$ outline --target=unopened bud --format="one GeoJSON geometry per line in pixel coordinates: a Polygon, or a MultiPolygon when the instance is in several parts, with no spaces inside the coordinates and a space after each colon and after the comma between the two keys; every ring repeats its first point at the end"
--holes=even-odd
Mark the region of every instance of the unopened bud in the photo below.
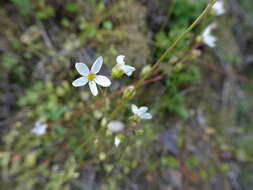
{"type": "Polygon", "coordinates": [[[141,120],[139,116],[135,115],[134,115],[130,117],[129,120],[130,124],[134,126],[134,125],[138,124],[141,120]]]}
{"type": "Polygon", "coordinates": [[[194,59],[198,58],[201,54],[201,51],[197,49],[193,49],[195,50],[192,50],[191,54],[193,59],[194,59]]]}
{"type": "Polygon", "coordinates": [[[203,37],[201,36],[197,36],[196,41],[197,44],[202,44],[203,42],[203,37]]]}
{"type": "Polygon", "coordinates": [[[141,72],[141,75],[144,75],[150,72],[151,70],[151,66],[150,65],[146,65],[145,68],[144,66],[141,72]]]}
{"type": "Polygon", "coordinates": [[[120,66],[117,64],[112,68],[112,78],[118,78],[122,77],[124,73],[120,66]]]}
{"type": "Polygon", "coordinates": [[[127,87],[124,91],[123,95],[123,99],[127,100],[131,99],[135,96],[136,90],[135,92],[135,87],[134,86],[131,86],[127,87]]]}
{"type": "Polygon", "coordinates": [[[102,126],[100,127],[106,127],[108,122],[106,117],[104,117],[101,121],[100,125],[102,126]]]}

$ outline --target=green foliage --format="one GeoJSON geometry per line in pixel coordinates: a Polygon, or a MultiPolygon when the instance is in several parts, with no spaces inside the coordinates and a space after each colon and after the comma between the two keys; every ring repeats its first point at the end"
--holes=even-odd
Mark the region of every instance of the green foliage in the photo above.
{"type": "Polygon", "coordinates": [[[32,4],[30,0],[11,0],[11,2],[15,4],[15,5],[18,9],[21,14],[24,15],[28,15],[32,13],[32,4]]]}
{"type": "Polygon", "coordinates": [[[206,0],[199,0],[197,4],[195,1],[196,0],[172,0],[171,9],[171,18],[173,21],[174,25],[171,26],[176,30],[176,28],[182,29],[183,28],[184,28],[198,16],[201,10],[205,7],[206,3],[206,0]],[[176,18],[176,19],[172,19],[174,18],[176,18]]]}
{"type": "Polygon", "coordinates": [[[184,119],[188,119],[188,113],[185,100],[185,96],[183,92],[180,92],[183,86],[190,84],[196,83],[200,78],[198,68],[195,66],[186,66],[188,67],[183,67],[172,73],[169,79],[167,80],[166,85],[167,86],[166,91],[166,95],[163,100],[163,104],[169,111],[174,112],[184,119]]]}
{"type": "Polygon", "coordinates": [[[2,60],[3,66],[7,69],[12,69],[17,66],[18,62],[18,59],[15,57],[11,55],[4,55],[2,56],[2,60]]]}
{"type": "Polygon", "coordinates": [[[59,86],[56,88],[54,88],[52,83],[49,81],[45,83],[36,82],[34,86],[27,90],[25,96],[21,97],[18,102],[20,106],[28,106],[28,105],[33,109],[28,112],[28,117],[33,117],[40,116],[42,120],[56,120],[60,119],[67,110],[70,105],[67,104],[63,105],[62,103],[64,102],[62,98],[64,95],[67,99],[70,88],[69,84],[65,81],[59,86]]]}
{"type": "Polygon", "coordinates": [[[178,166],[178,162],[176,158],[172,156],[165,156],[167,157],[162,157],[162,163],[172,168],[177,168],[178,166]]]}
{"type": "Polygon", "coordinates": [[[41,8],[42,9],[36,12],[36,16],[40,19],[46,19],[55,15],[54,10],[52,6],[51,6],[48,5],[44,6],[41,8]]]}
{"type": "MultiPolygon", "coordinates": [[[[172,44],[176,37],[178,37],[180,33],[182,33],[185,28],[194,20],[205,6],[207,1],[203,0],[202,0],[197,3],[193,0],[172,0],[171,4],[169,21],[170,19],[170,22],[171,20],[168,31],[165,26],[165,30],[161,30],[155,37],[156,43],[159,47],[160,48],[156,48],[155,55],[159,57],[165,50],[168,46],[172,44]]],[[[173,51],[173,55],[169,55],[164,59],[168,59],[168,57],[181,55],[180,54],[180,52],[189,48],[190,39],[192,39],[192,38],[191,34],[189,36],[178,44],[177,47],[176,51],[173,51]]]]}
{"type": "MultiPolygon", "coordinates": [[[[116,190],[120,187],[127,189],[133,188],[127,183],[138,184],[143,183],[148,184],[160,179],[167,179],[167,172],[173,170],[190,173],[198,173],[201,179],[208,181],[210,176],[216,175],[217,169],[211,164],[205,165],[197,154],[192,154],[192,149],[188,150],[187,143],[192,143],[190,148],[198,143],[193,142],[197,132],[204,139],[198,139],[207,143],[210,137],[201,130],[192,130],[185,120],[189,118],[189,98],[188,93],[200,79],[200,68],[194,65],[195,61],[188,53],[192,50],[192,45],[198,31],[194,31],[178,44],[175,51],[165,57],[159,71],[161,75],[166,77],[147,84],[144,91],[131,87],[139,78],[150,71],[152,63],[146,63],[147,60],[157,60],[166,49],[185,28],[197,17],[204,7],[206,1],[182,0],[171,0],[171,7],[168,11],[169,19],[159,33],[153,34],[146,26],[146,8],[137,1],[99,1],[95,0],[79,1],[70,0],[62,1],[41,0],[37,1],[21,0],[11,0],[14,5],[19,9],[20,13],[26,16],[21,24],[17,26],[15,22],[11,23],[6,35],[6,45],[1,46],[1,61],[0,70],[4,79],[4,83],[9,94],[9,88],[19,91],[11,101],[11,107],[15,107],[9,118],[3,122],[12,123],[4,129],[0,152],[1,184],[2,189],[21,190],[57,190],[61,189],[69,190],[76,186],[85,188],[80,182],[85,175],[95,176],[93,182],[97,185],[96,189],[116,190]],[[127,54],[127,64],[135,66],[137,70],[131,78],[114,79],[112,87],[100,93],[98,97],[91,97],[87,86],[78,89],[71,86],[71,82],[78,76],[73,64],[78,61],[90,60],[99,54],[103,55],[105,59],[102,72],[109,74],[115,63],[115,56],[119,54],[127,54]],[[157,134],[169,130],[178,120],[185,124],[175,128],[180,131],[176,134],[176,143],[180,154],[174,157],[164,150],[163,144],[170,143],[167,137],[162,144],[157,134]],[[138,106],[148,105],[153,116],[153,120],[144,122],[132,114],[130,104],[138,101],[138,106]],[[106,127],[110,117],[114,112],[117,117],[113,118],[124,122],[125,130],[116,134],[109,131],[106,127]],[[44,135],[37,136],[30,131],[38,120],[49,125],[44,135]],[[149,34],[154,41],[155,49],[149,48],[149,34]],[[121,140],[117,148],[113,142],[115,137],[121,140]],[[139,53],[145,46],[149,50],[144,52],[145,56],[139,53]],[[170,65],[166,65],[173,57],[177,60],[170,65]],[[117,110],[124,102],[128,102],[127,106],[117,110]],[[34,12],[36,19],[28,16],[34,12]],[[17,82],[18,89],[10,83],[17,82]],[[153,91],[155,92],[153,96],[148,95],[153,91]],[[129,86],[124,91],[120,89],[129,86]],[[193,132],[185,131],[190,128],[193,132]]],[[[250,135],[242,139],[238,145],[237,157],[244,161],[252,160],[252,139],[250,135]]],[[[235,60],[234,56],[225,56],[225,60],[235,60]]],[[[225,172],[231,168],[227,165],[220,169],[225,172]]]]}
{"type": "Polygon", "coordinates": [[[77,12],[80,8],[79,3],[75,2],[71,3],[69,3],[64,6],[65,9],[70,12],[77,12]]]}

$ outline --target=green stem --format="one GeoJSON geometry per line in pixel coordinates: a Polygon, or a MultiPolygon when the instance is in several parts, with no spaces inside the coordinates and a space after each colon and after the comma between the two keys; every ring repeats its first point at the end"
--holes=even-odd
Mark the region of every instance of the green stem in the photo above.
{"type": "Polygon", "coordinates": [[[104,181],[106,182],[113,172],[117,167],[119,164],[119,163],[121,160],[124,154],[125,154],[130,143],[130,141],[128,138],[127,141],[123,150],[122,150],[117,158],[116,162],[110,172],[109,171],[105,177],[104,181]]]}

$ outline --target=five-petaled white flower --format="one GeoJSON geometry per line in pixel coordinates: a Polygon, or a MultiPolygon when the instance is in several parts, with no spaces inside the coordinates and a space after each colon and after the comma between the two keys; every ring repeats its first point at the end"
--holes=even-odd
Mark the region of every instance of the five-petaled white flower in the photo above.
{"type": "Polygon", "coordinates": [[[44,135],[48,126],[46,123],[42,123],[38,121],[35,123],[35,126],[32,130],[31,128],[31,133],[32,133],[38,136],[44,135]]]}
{"type": "Polygon", "coordinates": [[[213,6],[212,9],[216,14],[217,15],[219,16],[225,13],[226,11],[224,7],[224,4],[222,0],[217,1],[213,6]]]}
{"type": "Polygon", "coordinates": [[[211,32],[212,30],[215,26],[214,24],[210,24],[204,31],[202,35],[203,41],[204,43],[210,47],[212,47],[212,48],[216,46],[216,40],[217,40],[215,36],[213,36],[211,32]]]}
{"type": "Polygon", "coordinates": [[[86,85],[88,83],[90,89],[92,94],[95,96],[97,96],[98,92],[97,86],[96,84],[100,85],[104,87],[108,87],[111,85],[111,81],[105,76],[101,75],[97,75],[101,68],[103,63],[103,59],[100,55],[93,64],[91,68],[91,70],[83,63],[77,63],[76,62],[75,67],[79,73],[79,74],[83,76],[79,78],[72,82],[72,85],[76,87],[78,87],[86,85]]]}
{"type": "Polygon", "coordinates": [[[133,67],[125,64],[125,57],[124,55],[120,55],[118,56],[117,56],[116,60],[117,64],[122,71],[128,76],[131,76],[132,74],[136,69],[133,67]]]}
{"type": "Polygon", "coordinates": [[[131,107],[132,108],[132,112],[140,118],[142,119],[146,119],[147,120],[152,119],[152,115],[151,114],[146,111],[148,111],[148,107],[144,106],[139,108],[135,105],[133,103],[131,107]]]}

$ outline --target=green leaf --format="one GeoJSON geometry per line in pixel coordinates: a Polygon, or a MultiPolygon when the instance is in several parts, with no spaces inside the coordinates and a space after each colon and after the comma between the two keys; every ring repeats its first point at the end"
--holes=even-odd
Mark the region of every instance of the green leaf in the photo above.
{"type": "Polygon", "coordinates": [[[77,3],[68,3],[67,6],[66,4],[64,8],[68,11],[70,12],[74,12],[78,11],[79,7],[79,4],[77,3]]]}

